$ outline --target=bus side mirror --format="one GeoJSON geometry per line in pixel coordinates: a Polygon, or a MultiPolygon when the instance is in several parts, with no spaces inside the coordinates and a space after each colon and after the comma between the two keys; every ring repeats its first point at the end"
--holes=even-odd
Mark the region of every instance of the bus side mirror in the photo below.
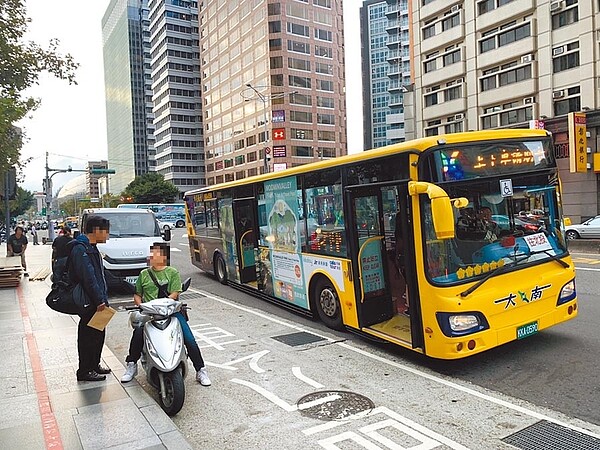
{"type": "MultiPolygon", "coordinates": [[[[430,200],[434,230],[438,239],[450,239],[455,237],[454,216],[452,208],[452,204],[446,192],[440,187],[430,183],[424,182],[417,182],[411,181],[408,185],[408,191],[411,196],[422,194],[427,194],[430,200]]],[[[458,204],[462,205],[462,199],[456,199],[453,201],[458,208],[458,204]]]]}

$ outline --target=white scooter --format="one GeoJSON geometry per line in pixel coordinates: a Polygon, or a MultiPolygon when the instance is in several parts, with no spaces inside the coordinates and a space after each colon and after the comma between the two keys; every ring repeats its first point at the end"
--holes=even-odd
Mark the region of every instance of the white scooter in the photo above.
{"type": "MultiPolygon", "coordinates": [[[[184,343],[183,333],[179,321],[172,315],[188,307],[185,303],[168,298],[161,298],[143,303],[138,306],[124,308],[131,311],[129,321],[132,327],[143,327],[144,346],[140,360],[148,381],[153,387],[159,390],[159,403],[162,409],[170,416],[177,414],[182,408],[185,397],[185,389],[184,380],[187,374],[187,353],[184,343]]],[[[187,278],[183,284],[182,293],[189,287],[191,279],[187,278]]]]}

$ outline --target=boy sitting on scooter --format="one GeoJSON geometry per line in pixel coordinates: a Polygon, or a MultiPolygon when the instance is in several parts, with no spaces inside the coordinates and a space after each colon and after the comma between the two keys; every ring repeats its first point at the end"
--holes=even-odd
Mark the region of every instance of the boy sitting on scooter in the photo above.
{"type": "MultiPolygon", "coordinates": [[[[142,270],[137,280],[134,297],[135,305],[158,298],[166,297],[177,300],[182,288],[180,273],[173,267],[167,265],[167,255],[168,249],[166,243],[153,243],[150,249],[149,268],[142,270]]],[[[180,311],[173,315],[179,320],[181,327],[187,352],[196,370],[196,379],[202,386],[210,386],[211,384],[199,347],[186,320],[180,311]]],[[[143,345],[143,327],[135,327],[130,344],[129,353],[126,359],[127,364],[126,371],[121,379],[123,383],[131,381],[137,374],[137,362],[141,356],[143,345]]]]}

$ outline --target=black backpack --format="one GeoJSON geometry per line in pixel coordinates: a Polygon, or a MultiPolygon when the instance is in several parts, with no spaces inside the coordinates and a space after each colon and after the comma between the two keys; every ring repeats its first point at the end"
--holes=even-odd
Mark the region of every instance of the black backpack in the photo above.
{"type": "Polygon", "coordinates": [[[73,243],[68,256],[59,258],[53,263],[52,278],[52,284],[50,293],[46,296],[46,304],[55,311],[66,314],[75,315],[84,315],[94,309],[92,303],[86,294],[81,283],[73,281],[73,277],[70,276],[72,250],[77,245],[84,245],[81,243],[73,243]]]}

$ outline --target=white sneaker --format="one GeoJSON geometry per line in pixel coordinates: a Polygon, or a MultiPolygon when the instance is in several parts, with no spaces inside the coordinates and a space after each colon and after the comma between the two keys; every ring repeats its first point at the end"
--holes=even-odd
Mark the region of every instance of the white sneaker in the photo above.
{"type": "Polygon", "coordinates": [[[135,362],[127,362],[127,365],[126,370],[124,374],[121,379],[121,382],[124,383],[129,382],[136,376],[138,372],[137,363],[135,362]]]}
{"type": "Polygon", "coordinates": [[[204,367],[197,371],[196,378],[196,380],[203,386],[210,386],[211,382],[208,376],[207,371],[205,367],[204,367]]]}

